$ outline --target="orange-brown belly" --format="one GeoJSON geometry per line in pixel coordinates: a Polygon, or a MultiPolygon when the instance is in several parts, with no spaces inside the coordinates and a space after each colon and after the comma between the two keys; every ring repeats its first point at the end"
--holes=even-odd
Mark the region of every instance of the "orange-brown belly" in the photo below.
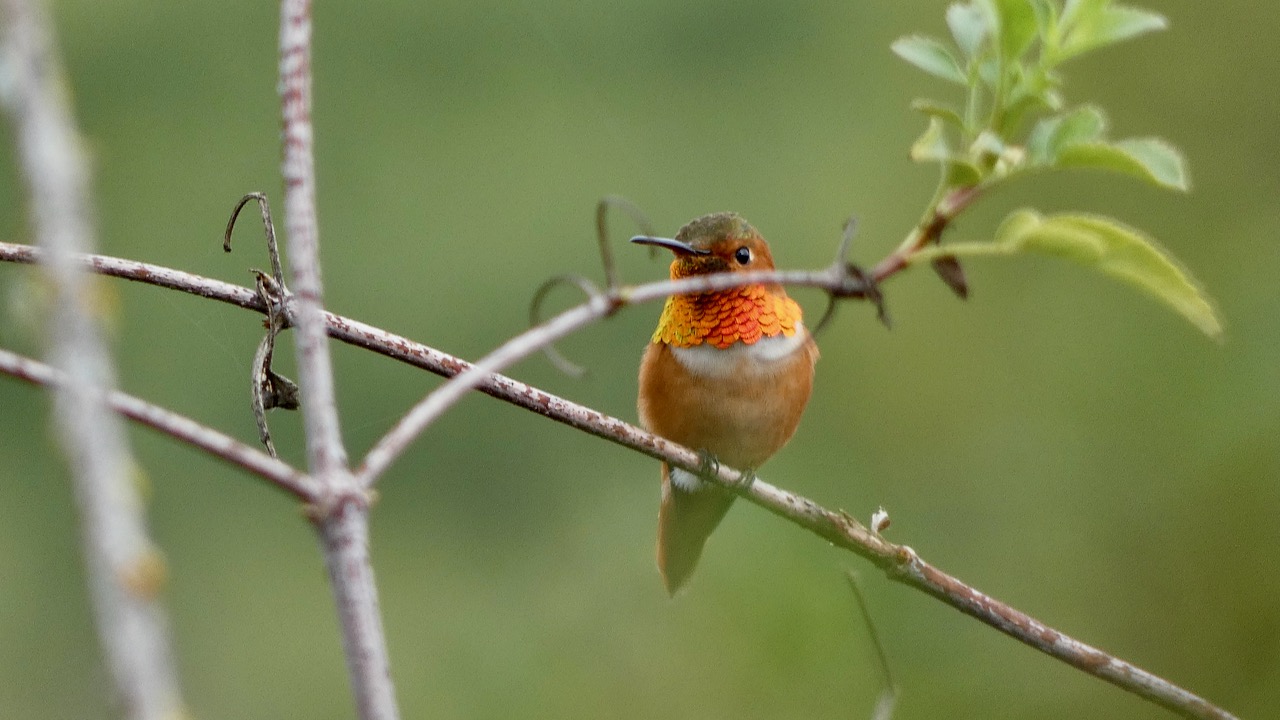
{"type": "MultiPolygon", "coordinates": [[[[642,422],[651,432],[683,445],[710,453],[723,462],[738,469],[758,467],[791,439],[811,393],[817,347],[808,336],[782,358],[764,357],[748,346],[723,350],[701,347],[690,349],[698,356],[682,355],[688,359],[683,363],[670,346],[662,343],[649,344],[642,361],[640,373],[639,414],[642,422]]],[[[780,337],[760,341],[785,341],[780,337]]]]}

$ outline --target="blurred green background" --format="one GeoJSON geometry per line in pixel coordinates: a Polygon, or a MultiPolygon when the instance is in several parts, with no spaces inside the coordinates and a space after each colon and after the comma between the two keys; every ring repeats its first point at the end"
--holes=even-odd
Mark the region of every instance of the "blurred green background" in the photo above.
{"type": "MultiPolygon", "coordinates": [[[[798,436],[761,477],[863,518],[883,504],[895,520],[889,536],[997,597],[1252,718],[1273,717],[1280,705],[1280,142],[1276,3],[1179,1],[1156,4],[1173,28],[1068,65],[1067,99],[1096,101],[1110,112],[1116,137],[1162,134],[1187,152],[1196,188],[1184,197],[1119,177],[1085,174],[1035,178],[986,198],[948,237],[982,240],[1012,207],[1106,212],[1149,231],[1193,270],[1225,314],[1228,340],[1220,347],[1141,294],[1068,264],[1033,258],[968,263],[973,299],[961,304],[928,272],[908,272],[886,286],[895,329],[883,330],[865,305],[846,306],[824,336],[816,392],[798,436]]],[[[888,43],[907,32],[944,33],[943,2],[398,2],[317,4],[315,113],[321,231],[328,307],[472,359],[524,327],[532,290],[555,273],[600,274],[593,244],[593,203],[616,192],[640,204],[663,233],[706,211],[737,209],[765,233],[783,267],[819,267],[829,261],[846,215],[862,219],[856,258],[872,263],[899,242],[930,196],[936,171],[909,163],[905,150],[925,124],[908,101],[952,91],[890,55],[888,43]]],[[[882,679],[841,573],[859,569],[903,694],[897,718],[1164,718],[1166,713],[1028,649],[920,594],[890,583],[861,561],[744,503],[725,520],[688,592],[673,602],[663,594],[652,559],[659,470],[655,462],[477,394],[435,427],[384,479],[373,525],[373,548],[400,703],[406,718],[867,718],[882,679]]],[[[267,266],[250,221],[231,256],[219,248],[227,213],[244,191],[263,189],[278,199],[277,7],[268,2],[181,3],[63,0],[53,6],[83,131],[94,155],[102,251],[251,285],[247,268],[267,266]]],[[[173,573],[168,597],[186,697],[198,718],[348,718],[353,713],[321,558],[295,503],[257,481],[166,439],[135,429],[135,449],[149,476],[150,517],[173,573]]],[[[0,716],[18,718],[114,717],[83,583],[72,499],[40,390],[0,379],[0,716]]],[[[246,380],[261,326],[257,315],[172,292],[111,281],[119,302],[116,339],[123,388],[253,442],[246,380]]],[[[633,421],[636,365],[659,308],[632,309],[562,345],[592,376],[569,380],[537,357],[511,370],[517,378],[633,421]]],[[[357,457],[437,379],[365,352],[334,346],[345,438],[357,457]]],[[[0,343],[38,353],[25,298],[38,289],[28,269],[0,265],[0,343]]],[[[0,238],[28,240],[8,126],[0,130],[0,238]]],[[[626,279],[663,278],[667,265],[621,243],[633,228],[618,218],[615,239],[626,279]]],[[[300,463],[299,417],[275,413],[277,446],[300,463]]],[[[822,311],[820,295],[799,293],[812,314],[822,311]]]]}

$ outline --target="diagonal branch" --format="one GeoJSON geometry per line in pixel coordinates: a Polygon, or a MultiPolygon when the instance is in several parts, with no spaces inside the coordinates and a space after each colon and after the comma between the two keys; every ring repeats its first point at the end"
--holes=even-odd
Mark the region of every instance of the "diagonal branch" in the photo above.
{"type": "MultiPolygon", "coordinates": [[[[1082,643],[987,595],[925,562],[910,547],[891,543],[844,513],[824,508],[813,501],[757,479],[748,490],[739,487],[740,472],[724,466],[711,479],[740,494],[749,501],[872,562],[894,580],[920,590],[1046,654],[1189,718],[1231,720],[1235,716],[1186,690],[1089,645],[1082,643]]],[[[702,472],[702,459],[696,452],[670,442],[623,421],[500,374],[481,373],[476,390],[622,446],[694,472],[702,472]]],[[[451,379],[474,366],[454,356],[353,319],[325,313],[329,336],[451,379]]],[[[248,289],[155,266],[99,256],[85,256],[80,261],[115,276],[182,290],[264,313],[248,289]]],[[[631,301],[661,297],[666,293],[731,288],[729,281],[712,276],[674,282],[653,283],[620,290],[631,301]]],[[[762,282],[774,277],[819,287],[824,272],[788,272],[743,276],[743,282],[762,282]]],[[[23,246],[0,243],[0,261],[32,262],[38,254],[23,246]]]]}
{"type": "MultiPolygon", "coordinates": [[[[203,425],[189,418],[122,392],[113,390],[105,394],[106,405],[113,412],[188,444],[262,478],[304,502],[316,503],[321,495],[313,479],[301,473],[284,462],[218,431],[203,425]]],[[[64,374],[47,365],[0,348],[0,372],[34,384],[56,388],[66,387],[68,380],[64,374]]]]}
{"type": "Polygon", "coordinates": [[[470,391],[485,383],[494,373],[550,346],[557,340],[600,320],[617,309],[618,305],[603,295],[597,295],[587,302],[565,311],[549,321],[515,337],[429,394],[396,423],[371,449],[356,472],[357,479],[364,487],[371,487],[378,477],[407,449],[414,439],[470,391]]]}

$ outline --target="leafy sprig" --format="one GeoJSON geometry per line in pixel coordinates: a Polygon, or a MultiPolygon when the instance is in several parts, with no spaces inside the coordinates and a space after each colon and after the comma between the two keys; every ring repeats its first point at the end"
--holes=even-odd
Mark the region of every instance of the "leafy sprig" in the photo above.
{"type": "Polygon", "coordinates": [[[1101,0],[973,0],[951,4],[946,13],[951,42],[920,35],[904,36],[891,45],[894,53],[921,70],[965,89],[962,105],[921,98],[911,106],[928,117],[928,126],[909,151],[914,161],[940,165],[939,187],[919,227],[898,250],[906,264],[929,260],[957,292],[958,257],[1042,252],[1065,257],[1133,284],[1166,303],[1211,337],[1220,338],[1223,328],[1213,305],[1188,272],[1153,240],[1112,218],[1069,213],[1045,217],[1029,209],[1016,210],[1004,221],[993,242],[926,247],[939,241],[943,225],[968,204],[994,186],[1028,173],[1065,169],[1089,169],[1125,174],[1165,189],[1187,192],[1191,185],[1184,158],[1173,145],[1157,137],[1111,139],[1105,113],[1092,103],[1069,107],[1062,93],[1061,65],[1086,53],[1169,26],[1158,13],[1101,0]]]}

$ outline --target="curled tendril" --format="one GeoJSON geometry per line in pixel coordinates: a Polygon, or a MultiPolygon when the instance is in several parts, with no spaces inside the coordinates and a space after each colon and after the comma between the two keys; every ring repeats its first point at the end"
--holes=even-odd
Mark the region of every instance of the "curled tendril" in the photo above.
{"type": "MultiPolygon", "coordinates": [[[[616,266],[609,243],[608,214],[611,209],[624,211],[645,234],[653,234],[653,228],[645,213],[632,202],[620,196],[610,195],[599,199],[596,208],[596,236],[606,283],[603,291],[588,279],[577,275],[563,275],[552,278],[539,287],[533,295],[530,306],[530,325],[538,325],[541,321],[541,308],[550,291],[559,285],[572,285],[581,291],[590,299],[605,298],[615,305],[619,304],[618,293],[621,287],[616,266]]],[[[572,377],[581,377],[587,374],[587,369],[574,363],[568,359],[553,346],[549,345],[543,351],[550,362],[560,371],[572,377]]]]}
{"type": "Polygon", "coordinates": [[[223,250],[230,253],[232,234],[241,210],[251,201],[256,201],[260,209],[264,234],[272,270],[270,275],[252,268],[257,294],[266,311],[266,334],[260,342],[253,361],[251,385],[252,409],[259,432],[260,440],[272,457],[278,457],[268,426],[266,412],[274,408],[294,410],[299,407],[298,386],[290,379],[277,373],[271,368],[276,336],[290,325],[286,307],[290,294],[285,286],[277,242],[267,197],[262,192],[252,192],[243,196],[235,205],[228,221],[224,235],[223,250]]]}
{"type": "MultiPolygon", "coordinates": [[[[589,280],[579,275],[561,275],[547,280],[535,292],[530,303],[530,325],[535,326],[542,322],[541,313],[542,306],[550,291],[559,285],[570,285],[580,290],[590,299],[605,297],[605,293],[589,280]]],[[[542,350],[550,362],[559,370],[565,374],[579,379],[589,373],[587,369],[570,361],[552,345],[548,345],[542,350]]]]}
{"type": "Polygon", "coordinates": [[[643,211],[632,202],[620,196],[610,195],[599,199],[596,210],[596,221],[597,239],[606,281],[606,287],[615,291],[620,285],[617,275],[617,270],[609,244],[607,218],[610,209],[622,210],[628,214],[645,235],[655,234],[651,223],[643,211]]]}
{"type": "Polygon", "coordinates": [[[224,235],[223,250],[229,254],[232,250],[231,243],[232,233],[241,210],[251,201],[256,201],[260,209],[267,247],[272,269],[272,277],[281,288],[285,287],[284,277],[268,200],[265,194],[261,192],[252,192],[243,196],[236,204],[228,221],[224,235]]]}

